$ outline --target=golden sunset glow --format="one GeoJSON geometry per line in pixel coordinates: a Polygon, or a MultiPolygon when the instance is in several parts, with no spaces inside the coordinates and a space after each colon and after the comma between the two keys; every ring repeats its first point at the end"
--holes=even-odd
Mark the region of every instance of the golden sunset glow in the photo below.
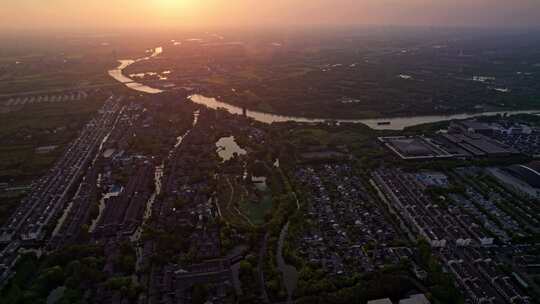
{"type": "Polygon", "coordinates": [[[19,1],[3,1],[0,10],[0,28],[87,28],[173,27],[240,26],[253,26],[335,24],[413,25],[473,26],[514,25],[524,26],[538,24],[540,17],[537,7],[537,0],[471,0],[407,0],[277,0],[269,1],[247,0],[95,0],[86,2],[69,0],[21,0],[19,1]]]}
{"type": "Polygon", "coordinates": [[[198,1],[190,0],[150,0],[155,9],[162,10],[164,10],[164,12],[167,12],[171,10],[180,10],[178,9],[187,10],[192,9],[197,6],[198,1]]]}

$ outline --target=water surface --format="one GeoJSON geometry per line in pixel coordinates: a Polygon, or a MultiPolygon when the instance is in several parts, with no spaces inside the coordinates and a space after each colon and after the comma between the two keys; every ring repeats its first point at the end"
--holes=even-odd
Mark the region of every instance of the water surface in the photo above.
{"type": "MultiPolygon", "coordinates": [[[[318,118],[312,118],[293,116],[289,116],[273,114],[256,111],[246,111],[247,116],[261,122],[270,124],[276,122],[282,122],[317,123],[334,122],[349,123],[362,123],[373,129],[380,130],[403,130],[404,128],[422,124],[453,120],[461,120],[481,116],[506,115],[529,114],[538,113],[540,110],[524,110],[520,111],[507,111],[485,112],[470,114],[436,115],[385,118],[367,119],[340,119],[318,118]]],[[[189,97],[192,102],[203,105],[209,108],[214,109],[222,108],[232,114],[243,115],[243,109],[239,107],[220,101],[215,98],[208,97],[196,94],[189,97]]]]}
{"type": "Polygon", "coordinates": [[[157,56],[163,52],[163,47],[158,47],[153,50],[152,55],[135,60],[130,59],[126,60],[119,60],[119,65],[117,68],[113,69],[108,72],[111,77],[120,82],[124,84],[129,88],[137,91],[151,94],[155,94],[163,92],[162,90],[150,87],[141,83],[136,82],[131,78],[123,74],[123,70],[129,66],[137,62],[150,59],[157,56]]]}
{"type": "Polygon", "coordinates": [[[216,142],[217,152],[223,161],[227,161],[233,158],[235,154],[239,155],[243,155],[247,154],[247,151],[243,149],[236,143],[235,138],[234,136],[230,136],[228,137],[223,137],[221,138],[216,142]]]}
{"type": "MultiPolygon", "coordinates": [[[[348,123],[362,123],[373,129],[380,130],[402,130],[405,128],[418,125],[423,124],[454,120],[460,120],[482,116],[528,114],[537,114],[540,110],[522,110],[520,111],[505,111],[483,112],[468,114],[438,115],[418,116],[384,118],[366,119],[343,119],[321,118],[312,118],[295,116],[281,115],[274,114],[256,111],[247,111],[247,116],[261,122],[269,124],[275,122],[287,122],[291,121],[301,123],[323,123],[327,122],[348,123]]],[[[115,69],[109,71],[109,75],[118,81],[130,88],[137,91],[151,94],[155,94],[163,92],[162,90],[138,83],[123,74],[123,70],[132,64],[139,61],[148,60],[161,54],[163,51],[162,46],[154,49],[152,55],[135,60],[120,60],[120,65],[115,69]]],[[[192,102],[203,105],[209,108],[214,109],[223,108],[232,114],[243,115],[243,109],[239,107],[223,102],[211,97],[196,94],[189,97],[192,102]]],[[[481,76],[476,76],[475,81],[487,81],[491,77],[481,76]]],[[[199,39],[192,38],[191,41],[198,41],[199,39]]]]}
{"type": "Polygon", "coordinates": [[[297,269],[292,265],[287,264],[283,256],[284,244],[288,232],[289,222],[281,230],[279,239],[278,243],[278,247],[276,257],[278,269],[282,272],[283,276],[283,281],[288,295],[287,302],[291,303],[293,294],[296,289],[299,275],[297,269]]]}

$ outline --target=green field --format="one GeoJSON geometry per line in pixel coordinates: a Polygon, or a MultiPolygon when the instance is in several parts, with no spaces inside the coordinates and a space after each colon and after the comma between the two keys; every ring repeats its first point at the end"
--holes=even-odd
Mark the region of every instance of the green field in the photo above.
{"type": "Polygon", "coordinates": [[[83,126],[87,123],[104,101],[103,95],[99,97],[90,97],[87,101],[68,103],[47,103],[28,105],[18,111],[0,114],[1,123],[0,128],[0,182],[7,182],[11,185],[27,184],[34,178],[43,174],[62,153],[67,144],[76,137],[83,126]],[[58,146],[53,151],[46,153],[36,153],[36,148],[45,146],[58,146]]]}
{"type": "Polygon", "coordinates": [[[264,195],[258,202],[246,201],[242,201],[239,203],[241,211],[247,216],[254,225],[263,225],[265,222],[265,216],[270,209],[271,211],[272,205],[272,199],[271,195],[264,195]]]}

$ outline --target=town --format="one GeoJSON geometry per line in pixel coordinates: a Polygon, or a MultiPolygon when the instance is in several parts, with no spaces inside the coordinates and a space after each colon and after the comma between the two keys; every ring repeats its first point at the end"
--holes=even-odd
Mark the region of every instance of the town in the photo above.
{"type": "MultiPolygon", "coordinates": [[[[71,300],[84,299],[99,303],[192,303],[209,300],[213,303],[254,302],[276,303],[283,302],[296,303],[339,296],[344,300],[356,298],[369,303],[386,300],[426,303],[533,303],[538,290],[536,270],[536,238],[540,231],[540,211],[537,203],[539,175],[534,163],[481,166],[473,163],[480,155],[471,156],[472,144],[484,147],[496,144],[512,153],[481,155],[496,160],[519,156],[532,157],[538,153],[535,127],[510,122],[514,118],[499,118],[507,122],[504,134],[488,124],[459,121],[448,124],[453,131],[484,138],[461,146],[458,166],[436,166],[456,157],[417,158],[404,157],[403,153],[414,153],[420,148],[403,147],[404,137],[371,135],[371,141],[384,156],[378,165],[366,167],[347,144],[331,148],[289,138],[306,126],[295,123],[262,124],[241,114],[230,114],[223,110],[212,110],[191,102],[179,91],[155,96],[111,95],[47,174],[33,183],[27,196],[2,227],[1,282],[7,297],[28,263],[49,263],[60,255],[67,255],[64,261],[56,262],[65,280],[77,280],[68,286],[60,281],[53,286],[71,300]],[[83,276],[72,273],[73,262],[96,268],[83,276]],[[411,169],[410,162],[424,162],[431,169],[411,169]],[[402,288],[364,287],[384,283],[399,284],[402,288]]],[[[417,138],[433,150],[447,151],[437,139],[417,138]]],[[[352,126],[320,124],[309,127],[345,132],[352,126]]],[[[435,135],[449,138],[451,131],[435,135]]],[[[54,268],[38,269],[45,275],[54,268]]]]}
{"type": "MultiPolygon", "coordinates": [[[[152,36],[135,31],[132,36],[61,34],[30,42],[16,36],[12,46],[0,55],[0,304],[46,303],[51,304],[189,304],[292,304],[515,304],[540,303],[540,125],[537,36],[470,33],[471,39],[451,30],[319,30],[309,28],[293,31],[169,32],[152,36]]],[[[154,1],[164,5],[184,1],[154,1]]]]}

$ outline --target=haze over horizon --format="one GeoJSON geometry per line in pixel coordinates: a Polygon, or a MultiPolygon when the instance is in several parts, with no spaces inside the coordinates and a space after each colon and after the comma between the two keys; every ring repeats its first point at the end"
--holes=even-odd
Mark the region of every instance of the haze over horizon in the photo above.
{"type": "Polygon", "coordinates": [[[473,27],[540,27],[540,3],[536,0],[438,0],[288,0],[262,1],[246,0],[149,0],[145,1],[111,0],[95,0],[83,3],[66,0],[21,0],[3,3],[0,12],[0,28],[7,30],[42,30],[65,29],[118,29],[141,28],[153,29],[219,27],[260,27],[322,25],[384,25],[473,27]]]}

